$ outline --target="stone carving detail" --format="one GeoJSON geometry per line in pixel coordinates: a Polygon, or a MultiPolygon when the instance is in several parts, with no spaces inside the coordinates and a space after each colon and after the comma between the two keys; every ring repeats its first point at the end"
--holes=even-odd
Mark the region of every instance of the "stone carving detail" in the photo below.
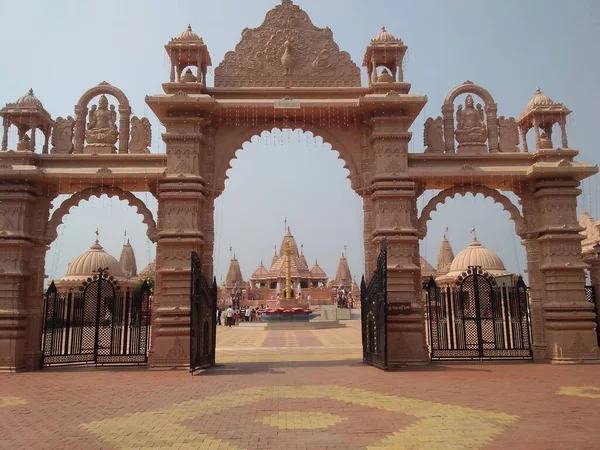
{"type": "Polygon", "coordinates": [[[464,111],[462,105],[459,105],[456,115],[457,122],[456,133],[456,139],[459,143],[459,149],[461,145],[470,147],[471,146],[475,147],[483,145],[487,140],[487,128],[485,124],[485,119],[483,110],[481,104],[477,104],[475,109],[473,97],[470,94],[466,96],[464,111]]]}
{"type": "Polygon", "coordinates": [[[130,134],[131,138],[129,144],[129,152],[133,154],[146,154],[150,153],[149,147],[151,146],[152,138],[151,125],[148,119],[144,117],[140,119],[134,115],[131,120],[131,125],[130,134]]]}
{"type": "Polygon", "coordinates": [[[113,145],[117,142],[119,133],[118,132],[116,122],[117,117],[114,105],[110,105],[110,110],[107,97],[103,94],[98,101],[98,106],[93,105],[89,112],[87,127],[85,134],[86,140],[89,146],[99,146],[103,147],[107,145],[113,145]]]}
{"type": "Polygon", "coordinates": [[[96,174],[97,175],[109,175],[113,173],[110,169],[106,167],[103,167],[99,169],[98,170],[96,174]]]}
{"type": "Polygon", "coordinates": [[[424,132],[424,138],[425,152],[443,153],[445,151],[445,147],[443,125],[443,121],[442,117],[437,117],[436,119],[428,118],[425,123],[424,132]]]}
{"type": "Polygon", "coordinates": [[[182,346],[178,336],[176,336],[173,342],[173,344],[166,356],[166,359],[171,360],[177,360],[181,359],[185,357],[185,352],[182,346]]]}
{"type": "Polygon", "coordinates": [[[60,117],[57,118],[54,125],[52,135],[52,146],[51,153],[58,154],[70,154],[73,150],[73,140],[75,121],[72,116],[68,116],[67,119],[60,117]]]}
{"type": "Polygon", "coordinates": [[[0,164],[0,170],[13,170],[13,166],[9,164],[0,164]]]}
{"type": "Polygon", "coordinates": [[[507,119],[503,116],[498,118],[499,134],[499,148],[501,152],[515,152],[519,151],[518,146],[520,142],[519,134],[517,124],[515,119],[511,117],[507,119]]]}
{"type": "Polygon", "coordinates": [[[347,52],[341,52],[333,39],[332,31],[328,28],[318,28],[313,25],[308,15],[290,0],[285,0],[268,13],[262,25],[255,29],[245,29],[242,33],[242,39],[234,51],[226,54],[222,62],[215,70],[215,87],[221,87],[312,87],[361,86],[360,70],[347,52]]]}

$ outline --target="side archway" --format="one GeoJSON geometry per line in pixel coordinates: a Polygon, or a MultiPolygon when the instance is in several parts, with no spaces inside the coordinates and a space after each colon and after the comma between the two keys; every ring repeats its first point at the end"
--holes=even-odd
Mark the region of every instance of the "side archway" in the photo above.
{"type": "Polygon", "coordinates": [[[508,212],[515,225],[516,234],[524,240],[526,233],[526,223],[518,208],[511,202],[509,198],[502,194],[498,191],[482,185],[461,185],[445,189],[429,200],[426,206],[424,207],[418,220],[418,226],[419,236],[422,240],[427,234],[427,224],[431,217],[432,212],[437,210],[438,205],[444,204],[447,198],[453,198],[457,195],[474,194],[481,194],[485,197],[492,198],[495,202],[503,206],[504,210],[508,212]]]}
{"type": "Polygon", "coordinates": [[[129,205],[137,208],[137,213],[143,216],[143,224],[147,225],[147,235],[150,240],[155,243],[157,242],[158,234],[156,223],[151,212],[144,203],[144,202],[132,194],[131,192],[125,191],[117,187],[111,187],[98,186],[85,189],[74,194],[62,203],[58,209],[53,214],[47,224],[45,236],[48,244],[54,241],[58,235],[57,227],[63,223],[63,219],[69,212],[71,208],[76,206],[83,200],[87,200],[94,196],[99,197],[106,194],[109,198],[116,197],[122,200],[128,201],[129,205]]]}
{"type": "Polygon", "coordinates": [[[484,102],[486,106],[495,105],[494,100],[490,92],[481,86],[477,85],[470,81],[465,81],[464,83],[453,88],[446,96],[444,101],[444,105],[453,105],[454,101],[459,95],[464,94],[470,93],[478,95],[484,102]]]}
{"type": "Polygon", "coordinates": [[[114,96],[119,102],[119,105],[122,106],[129,107],[130,105],[129,101],[127,97],[122,90],[104,81],[96,86],[93,87],[86,91],[80,98],[76,105],[80,107],[87,107],[88,103],[95,97],[99,95],[106,94],[114,96]]]}
{"type": "Polygon", "coordinates": [[[305,133],[310,132],[315,137],[321,137],[325,143],[331,145],[331,151],[338,152],[338,158],[344,162],[344,168],[349,171],[348,178],[354,191],[359,191],[361,187],[360,165],[361,151],[361,130],[357,128],[345,130],[341,129],[333,130],[309,124],[304,124],[300,127],[291,127],[280,121],[276,121],[272,125],[240,128],[221,127],[215,137],[215,147],[214,151],[217,158],[215,166],[216,174],[216,190],[221,193],[224,189],[224,184],[228,177],[227,171],[232,168],[231,162],[237,158],[236,153],[244,148],[245,143],[251,143],[253,136],[259,136],[265,131],[290,129],[292,131],[300,130],[305,133]]]}

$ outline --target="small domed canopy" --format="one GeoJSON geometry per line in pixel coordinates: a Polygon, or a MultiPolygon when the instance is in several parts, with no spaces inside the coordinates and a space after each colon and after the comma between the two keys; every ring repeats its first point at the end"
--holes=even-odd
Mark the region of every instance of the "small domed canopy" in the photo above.
{"type": "Polygon", "coordinates": [[[537,88],[536,93],[527,104],[527,109],[531,109],[537,106],[546,106],[555,104],[550,97],[543,93],[540,88],[537,88]]]}
{"type": "Polygon", "coordinates": [[[111,255],[107,253],[99,243],[97,239],[94,244],[85,252],[76,258],[69,264],[65,278],[80,277],[87,277],[91,276],[100,268],[108,268],[108,274],[117,277],[122,277],[123,273],[119,262],[111,255]]]}
{"type": "Polygon", "coordinates": [[[34,95],[33,89],[29,89],[28,94],[19,98],[15,103],[15,105],[23,107],[32,107],[42,109],[44,109],[42,104],[40,100],[34,95]]]}
{"type": "Polygon", "coordinates": [[[197,41],[201,43],[203,43],[203,39],[194,32],[193,31],[191,25],[188,25],[187,29],[183,32],[176,38],[173,40],[186,41],[197,41]]]}
{"type": "Polygon", "coordinates": [[[380,31],[372,40],[372,42],[397,42],[400,41],[391,34],[391,33],[386,30],[385,26],[383,26],[380,31]]]}

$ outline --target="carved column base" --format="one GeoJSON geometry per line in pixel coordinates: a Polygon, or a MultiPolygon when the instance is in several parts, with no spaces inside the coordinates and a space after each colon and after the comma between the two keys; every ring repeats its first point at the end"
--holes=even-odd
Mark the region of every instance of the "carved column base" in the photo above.
{"type": "MultiPolygon", "coordinates": [[[[587,313],[571,311],[569,315],[573,315],[573,319],[569,320],[553,321],[547,322],[546,327],[547,352],[546,355],[547,361],[556,364],[569,364],[587,362],[595,362],[600,363],[600,350],[598,347],[597,337],[594,329],[593,314],[591,311],[587,313]],[[589,320],[577,320],[585,318],[589,320]]],[[[546,307],[547,317],[557,313],[546,307]]]]}
{"type": "Polygon", "coordinates": [[[0,370],[20,371],[26,369],[26,361],[25,357],[27,320],[26,315],[23,311],[11,310],[0,310],[0,370]]]}
{"type": "Polygon", "coordinates": [[[189,357],[190,315],[189,308],[177,308],[158,308],[156,312],[156,318],[153,322],[152,327],[152,346],[149,355],[148,368],[189,369],[190,355],[189,357]]]}
{"type": "Polygon", "coordinates": [[[41,369],[42,357],[42,351],[30,353],[29,352],[25,353],[25,364],[26,370],[31,371],[36,371],[41,369]]]}

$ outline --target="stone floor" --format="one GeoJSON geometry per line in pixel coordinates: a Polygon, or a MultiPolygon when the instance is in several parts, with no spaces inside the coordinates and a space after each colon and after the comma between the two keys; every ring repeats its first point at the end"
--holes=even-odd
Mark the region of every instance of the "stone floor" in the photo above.
{"type": "Polygon", "coordinates": [[[0,374],[0,449],[116,449],[139,448],[181,449],[449,449],[600,449],[600,366],[557,366],[523,363],[431,365],[386,373],[360,363],[360,330],[354,322],[346,329],[290,332],[218,329],[218,367],[194,376],[184,371],[148,371],[136,369],[47,369],[38,373],[0,374]]]}

